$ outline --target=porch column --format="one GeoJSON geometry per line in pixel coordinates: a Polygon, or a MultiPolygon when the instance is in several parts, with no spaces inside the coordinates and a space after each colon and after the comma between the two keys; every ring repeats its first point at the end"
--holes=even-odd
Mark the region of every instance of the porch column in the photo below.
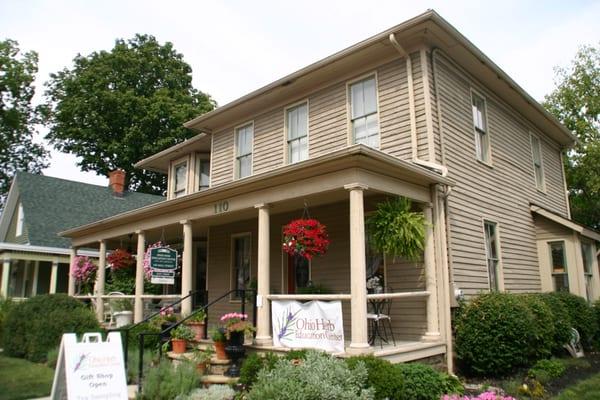
{"type": "Polygon", "coordinates": [[[96,307],[97,317],[100,322],[104,322],[104,300],[102,297],[104,294],[105,281],[106,259],[106,244],[105,240],[99,240],[99,259],[95,285],[96,291],[96,307]]]}
{"type": "Polygon", "coordinates": [[[34,267],[33,274],[32,282],[31,297],[33,297],[37,295],[38,286],[39,272],[39,262],[37,259],[34,263],[34,267]]]}
{"type": "Polygon", "coordinates": [[[426,340],[440,340],[438,307],[437,284],[435,253],[432,211],[432,207],[429,203],[423,207],[423,210],[426,224],[425,231],[425,241],[424,260],[426,280],[426,289],[429,293],[427,300],[427,331],[424,338],[426,340]]]}
{"type": "MultiPolygon", "coordinates": [[[[183,236],[184,242],[182,263],[181,286],[181,296],[183,297],[187,296],[192,289],[192,271],[193,249],[193,239],[192,222],[189,220],[184,220],[180,222],[183,226],[183,236]]],[[[190,297],[182,302],[181,312],[183,316],[189,315],[192,311],[192,298],[190,297]]]]}
{"type": "Polygon", "coordinates": [[[268,345],[272,344],[272,338],[270,334],[270,304],[266,297],[269,295],[270,275],[270,217],[269,206],[265,204],[259,204],[254,207],[258,209],[258,255],[257,288],[257,327],[255,342],[259,345],[268,345]]]}
{"type": "Polygon", "coordinates": [[[77,256],[77,247],[71,247],[70,252],[70,262],[69,266],[68,283],[68,295],[70,296],[74,296],[75,294],[75,282],[74,278],[72,274],[72,270],[77,256]]]}
{"type": "Polygon", "coordinates": [[[58,263],[59,265],[58,259],[53,259],[51,269],[49,288],[49,294],[56,294],[58,275],[58,263]]]}
{"type": "Polygon", "coordinates": [[[136,279],[134,307],[134,322],[136,323],[143,320],[143,307],[144,305],[142,296],[144,293],[144,270],[143,265],[145,253],[145,232],[140,230],[136,231],[137,237],[136,271],[136,279]]]}
{"type": "Polygon", "coordinates": [[[11,260],[7,258],[3,259],[2,279],[0,287],[0,297],[5,298],[7,298],[9,293],[8,294],[10,276],[11,260]]]}
{"type": "Polygon", "coordinates": [[[354,353],[365,353],[369,351],[367,320],[367,305],[365,243],[364,214],[363,191],[369,188],[366,185],[356,183],[343,186],[350,192],[350,266],[351,306],[351,343],[347,352],[354,353]]]}

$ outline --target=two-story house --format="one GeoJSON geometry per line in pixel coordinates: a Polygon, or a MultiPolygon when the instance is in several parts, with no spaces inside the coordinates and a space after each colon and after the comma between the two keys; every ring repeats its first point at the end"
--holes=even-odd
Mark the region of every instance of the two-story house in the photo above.
{"type": "MultiPolygon", "coordinates": [[[[597,233],[571,222],[561,159],[563,152],[576,138],[468,40],[433,10],[421,15],[319,61],[185,124],[199,135],[139,162],[136,167],[169,174],[168,200],[64,232],[76,247],[98,245],[102,253],[132,232],[136,234],[138,254],[160,238],[183,247],[181,296],[194,289],[207,289],[210,301],[231,290],[245,287],[257,280],[257,346],[271,346],[270,301],[281,299],[342,300],[348,353],[371,352],[397,362],[451,354],[450,308],[458,289],[470,296],[484,290],[503,290],[515,292],[567,289],[594,300],[600,293],[596,249],[597,233]],[[365,242],[364,218],[381,200],[391,196],[406,196],[427,219],[426,246],[421,262],[413,262],[373,256],[365,242]],[[307,263],[282,253],[282,227],[292,219],[300,217],[305,209],[327,226],[331,242],[328,253],[307,263]],[[378,295],[367,294],[365,282],[378,258],[385,282],[393,290],[383,296],[394,301],[390,312],[396,343],[382,349],[368,343],[367,302],[378,295]],[[327,287],[332,294],[308,295],[296,294],[310,282],[327,287]]],[[[209,319],[239,308],[239,299],[231,296],[209,308],[209,319]]],[[[135,319],[141,319],[143,267],[139,256],[135,319]]],[[[191,301],[183,301],[183,313],[191,312],[191,301]]]]}

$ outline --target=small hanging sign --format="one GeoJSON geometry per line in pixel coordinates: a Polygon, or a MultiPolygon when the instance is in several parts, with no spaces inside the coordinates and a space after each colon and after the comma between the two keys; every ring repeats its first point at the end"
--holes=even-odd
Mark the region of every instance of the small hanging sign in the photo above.
{"type": "Polygon", "coordinates": [[[156,284],[174,284],[175,278],[175,272],[177,268],[177,251],[168,247],[155,247],[150,250],[151,283],[156,284]]]}

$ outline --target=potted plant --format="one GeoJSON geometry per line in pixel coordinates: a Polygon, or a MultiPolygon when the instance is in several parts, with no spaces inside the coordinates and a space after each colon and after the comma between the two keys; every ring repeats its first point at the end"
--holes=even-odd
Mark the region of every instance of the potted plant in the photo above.
{"type": "Polygon", "coordinates": [[[211,359],[215,351],[211,348],[207,348],[206,350],[195,350],[193,359],[196,363],[197,369],[200,375],[206,374],[209,369],[211,359]]]}
{"type": "Polygon", "coordinates": [[[194,334],[190,328],[184,325],[180,325],[171,331],[171,341],[173,352],[178,354],[185,353],[187,346],[187,342],[194,340],[194,334]]]}
{"type": "Polygon", "coordinates": [[[173,325],[177,323],[177,317],[172,306],[166,306],[161,308],[159,314],[156,318],[152,319],[150,323],[157,329],[161,332],[160,339],[161,344],[170,343],[171,333],[170,329],[173,325]]]}
{"type": "Polygon", "coordinates": [[[287,253],[293,255],[299,255],[310,261],[316,255],[324,255],[328,248],[330,242],[326,230],[326,226],[322,224],[316,219],[306,219],[302,218],[291,221],[284,228],[284,237],[283,250],[287,253]]]}
{"type": "Polygon", "coordinates": [[[228,359],[225,350],[225,344],[227,339],[225,335],[225,328],[218,328],[211,331],[211,338],[214,343],[215,352],[217,359],[224,360],[228,359]]]}
{"type": "Polygon", "coordinates": [[[247,314],[235,313],[236,312],[223,315],[220,320],[225,330],[225,335],[228,341],[225,350],[228,358],[232,360],[232,364],[224,374],[231,377],[238,377],[240,374],[239,360],[245,355],[244,341],[246,333],[251,333],[255,330],[253,326],[247,319],[247,314]]]}
{"type": "Polygon", "coordinates": [[[116,322],[116,327],[119,328],[128,325],[132,324],[133,320],[133,305],[129,299],[115,299],[109,301],[110,307],[116,322]]]}
{"type": "Polygon", "coordinates": [[[368,242],[374,250],[383,254],[395,257],[402,257],[409,260],[418,260],[422,258],[425,245],[425,232],[426,222],[423,213],[412,211],[412,205],[410,200],[404,197],[396,197],[398,198],[389,199],[378,204],[376,210],[372,215],[368,217],[366,222],[368,235],[368,242]]]}
{"type": "Polygon", "coordinates": [[[199,341],[205,339],[205,334],[204,336],[206,314],[205,310],[199,310],[193,314],[187,321],[186,319],[186,324],[191,328],[195,335],[195,341],[199,341]]]}
{"type": "Polygon", "coordinates": [[[129,268],[135,265],[135,259],[131,253],[124,249],[116,249],[108,254],[106,258],[108,265],[112,271],[129,268]]]}

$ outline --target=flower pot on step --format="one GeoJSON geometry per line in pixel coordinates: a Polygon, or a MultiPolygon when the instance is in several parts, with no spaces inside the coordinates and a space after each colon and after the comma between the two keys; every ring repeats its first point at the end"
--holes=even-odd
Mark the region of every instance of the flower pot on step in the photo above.
{"type": "Polygon", "coordinates": [[[195,341],[199,341],[205,339],[205,323],[203,322],[187,322],[187,325],[191,328],[195,335],[195,341]]]}
{"type": "Polygon", "coordinates": [[[198,363],[196,367],[199,374],[200,375],[204,375],[207,373],[208,367],[208,363],[198,363]]]}
{"type": "Polygon", "coordinates": [[[133,322],[133,312],[131,311],[121,311],[113,313],[115,320],[117,329],[118,328],[132,324],[133,322]]]}
{"type": "Polygon", "coordinates": [[[215,354],[218,360],[227,360],[228,358],[226,353],[225,350],[226,343],[224,342],[214,342],[215,354]]]}
{"type": "Polygon", "coordinates": [[[171,339],[172,347],[174,353],[179,354],[185,353],[187,345],[187,341],[184,339],[171,339]]]}

